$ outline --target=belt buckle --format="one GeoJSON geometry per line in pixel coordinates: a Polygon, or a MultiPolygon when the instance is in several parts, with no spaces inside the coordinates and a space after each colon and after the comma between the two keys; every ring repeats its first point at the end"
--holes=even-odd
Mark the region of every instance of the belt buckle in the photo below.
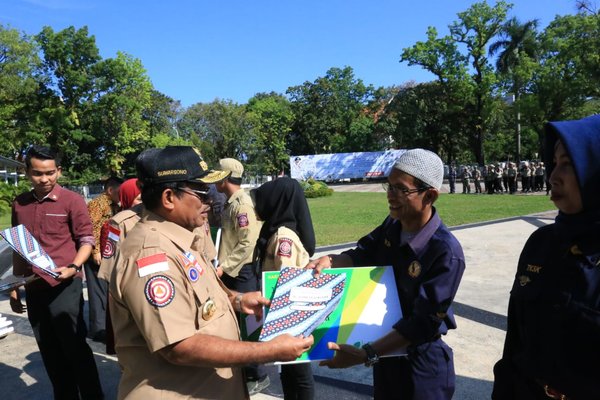
{"type": "Polygon", "coordinates": [[[546,396],[552,399],[561,400],[568,400],[567,396],[555,390],[545,383],[543,386],[546,396]]]}

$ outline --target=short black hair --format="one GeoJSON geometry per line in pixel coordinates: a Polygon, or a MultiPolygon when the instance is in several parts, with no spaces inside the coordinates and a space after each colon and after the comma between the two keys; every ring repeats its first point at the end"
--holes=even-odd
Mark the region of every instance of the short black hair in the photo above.
{"type": "Polygon", "coordinates": [[[29,147],[26,153],[25,160],[26,167],[28,170],[31,166],[31,159],[35,158],[43,160],[54,160],[58,168],[60,165],[61,159],[57,152],[47,146],[37,145],[33,145],[29,147]]]}
{"type": "Polygon", "coordinates": [[[104,185],[104,190],[108,189],[109,187],[112,188],[116,188],[118,187],[123,183],[123,179],[120,178],[116,176],[111,176],[105,180],[104,185]]]}
{"type": "Polygon", "coordinates": [[[226,179],[230,182],[235,185],[241,186],[242,182],[242,178],[240,178],[232,177],[230,174],[226,179]]]}
{"type": "Polygon", "coordinates": [[[185,184],[185,182],[164,182],[166,183],[161,183],[149,185],[143,185],[141,191],[141,195],[142,201],[146,209],[153,211],[159,207],[162,194],[166,189],[171,189],[176,191],[176,196],[180,197],[184,195],[177,192],[180,192],[176,189],[182,188],[185,184]]]}

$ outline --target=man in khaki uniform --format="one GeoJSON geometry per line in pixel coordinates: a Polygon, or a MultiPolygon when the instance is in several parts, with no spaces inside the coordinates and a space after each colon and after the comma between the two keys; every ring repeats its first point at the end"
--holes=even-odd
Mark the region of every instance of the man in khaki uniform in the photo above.
{"type": "MultiPolygon", "coordinates": [[[[252,199],[241,187],[244,168],[240,162],[232,158],[224,158],[219,161],[220,170],[231,173],[227,178],[215,184],[217,191],[226,195],[227,199],[221,216],[222,234],[219,251],[219,263],[218,271],[224,284],[230,289],[243,293],[252,291],[260,290],[259,276],[260,272],[252,262],[255,247],[262,225],[257,219],[252,199]]],[[[261,365],[248,365],[245,369],[250,394],[252,395],[265,389],[270,384],[267,370],[261,365]]]]}
{"type": "Polygon", "coordinates": [[[210,171],[196,150],[186,146],[172,146],[156,152],[139,165],[138,177],[142,183],[142,198],[146,211],[117,249],[117,262],[110,284],[110,306],[116,340],[116,349],[123,372],[119,387],[118,399],[248,399],[240,366],[252,362],[291,361],[310,348],[314,338],[295,338],[288,335],[282,335],[269,342],[240,342],[235,310],[257,315],[268,301],[257,292],[241,294],[225,288],[199,248],[199,238],[193,231],[205,223],[210,206],[207,201],[207,185],[223,178],[227,174],[220,171],[210,171]]]}

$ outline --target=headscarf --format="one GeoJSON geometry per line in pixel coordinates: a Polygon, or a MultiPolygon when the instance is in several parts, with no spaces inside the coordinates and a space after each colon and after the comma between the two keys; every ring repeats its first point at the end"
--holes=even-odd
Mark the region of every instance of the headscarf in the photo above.
{"type": "Polygon", "coordinates": [[[120,186],[119,195],[121,205],[121,209],[124,210],[131,208],[136,197],[140,194],[140,190],[137,186],[137,178],[133,178],[127,180],[120,186]]]}
{"type": "Polygon", "coordinates": [[[600,235],[600,115],[596,115],[578,120],[551,122],[546,125],[545,150],[545,163],[547,167],[547,176],[550,177],[555,165],[553,158],[555,145],[557,140],[561,141],[570,157],[573,166],[580,191],[583,208],[582,212],[574,215],[568,215],[559,211],[556,221],[556,226],[560,234],[565,237],[573,238],[591,234],[600,235]]]}
{"type": "Polygon", "coordinates": [[[279,227],[284,226],[294,231],[299,237],[306,251],[312,256],[315,250],[315,236],[309,209],[302,189],[297,181],[288,177],[281,177],[264,184],[250,192],[255,202],[255,209],[259,218],[264,221],[257,243],[257,258],[263,258],[269,240],[279,227]]]}

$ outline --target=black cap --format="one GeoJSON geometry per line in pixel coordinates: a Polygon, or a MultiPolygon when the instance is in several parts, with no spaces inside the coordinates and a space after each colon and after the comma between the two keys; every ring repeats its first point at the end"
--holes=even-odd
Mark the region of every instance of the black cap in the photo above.
{"type": "Polygon", "coordinates": [[[148,149],[141,153],[136,161],[138,179],[145,185],[174,182],[191,182],[208,184],[218,182],[226,178],[231,173],[228,171],[218,171],[210,170],[197,149],[189,146],[168,146],[163,149],[148,149]]]}

